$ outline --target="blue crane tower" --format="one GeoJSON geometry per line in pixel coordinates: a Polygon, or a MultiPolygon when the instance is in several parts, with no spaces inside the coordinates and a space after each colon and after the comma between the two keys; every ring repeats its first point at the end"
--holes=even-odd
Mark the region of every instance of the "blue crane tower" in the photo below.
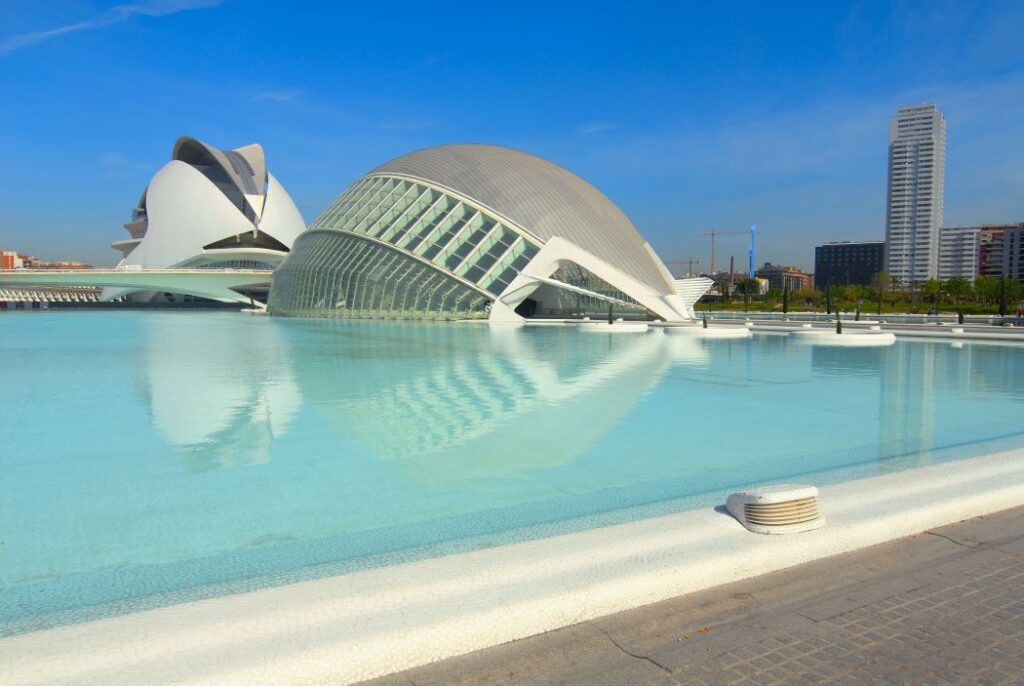
{"type": "Polygon", "coordinates": [[[756,225],[751,225],[750,230],[749,262],[748,267],[748,278],[754,278],[755,273],[756,251],[755,245],[756,233],[756,225]]]}

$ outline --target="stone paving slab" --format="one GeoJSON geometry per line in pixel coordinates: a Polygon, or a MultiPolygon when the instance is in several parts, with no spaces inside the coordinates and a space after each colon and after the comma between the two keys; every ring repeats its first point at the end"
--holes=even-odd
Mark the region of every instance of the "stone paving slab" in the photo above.
{"type": "Polygon", "coordinates": [[[944,527],[907,538],[625,612],[368,682],[367,686],[443,684],[697,684],[995,684],[1024,685],[1024,507],[944,527]]]}

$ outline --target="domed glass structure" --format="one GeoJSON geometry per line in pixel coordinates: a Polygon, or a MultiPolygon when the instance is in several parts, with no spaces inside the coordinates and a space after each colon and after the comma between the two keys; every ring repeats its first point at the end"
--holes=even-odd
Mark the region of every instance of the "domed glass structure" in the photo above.
{"type": "Polygon", "coordinates": [[[352,185],[296,241],[290,254],[275,273],[268,306],[274,315],[367,318],[433,319],[519,319],[525,316],[580,317],[614,310],[632,316],[677,319],[692,316],[692,305],[679,296],[671,275],[625,215],[598,190],[561,167],[524,152],[490,145],[449,145],[414,152],[378,167],[352,185]]]}

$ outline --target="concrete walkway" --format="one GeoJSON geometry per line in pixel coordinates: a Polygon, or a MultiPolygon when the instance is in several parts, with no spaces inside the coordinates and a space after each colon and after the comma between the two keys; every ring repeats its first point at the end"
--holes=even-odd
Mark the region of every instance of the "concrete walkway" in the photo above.
{"type": "Polygon", "coordinates": [[[1024,684],[1024,507],[928,531],[918,535],[584,623],[372,681],[372,686],[423,684],[584,684],[595,686],[621,684],[1024,684]]]}

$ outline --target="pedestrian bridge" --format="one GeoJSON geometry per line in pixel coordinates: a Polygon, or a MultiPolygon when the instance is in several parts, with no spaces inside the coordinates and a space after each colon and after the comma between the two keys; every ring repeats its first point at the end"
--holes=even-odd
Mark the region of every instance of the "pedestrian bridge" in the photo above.
{"type": "Polygon", "coordinates": [[[16,270],[0,270],[0,287],[14,288],[35,287],[82,287],[87,286],[125,288],[189,295],[222,301],[250,302],[249,297],[238,292],[237,288],[268,286],[272,279],[273,270],[219,269],[79,269],[73,270],[20,269],[16,270]]]}

